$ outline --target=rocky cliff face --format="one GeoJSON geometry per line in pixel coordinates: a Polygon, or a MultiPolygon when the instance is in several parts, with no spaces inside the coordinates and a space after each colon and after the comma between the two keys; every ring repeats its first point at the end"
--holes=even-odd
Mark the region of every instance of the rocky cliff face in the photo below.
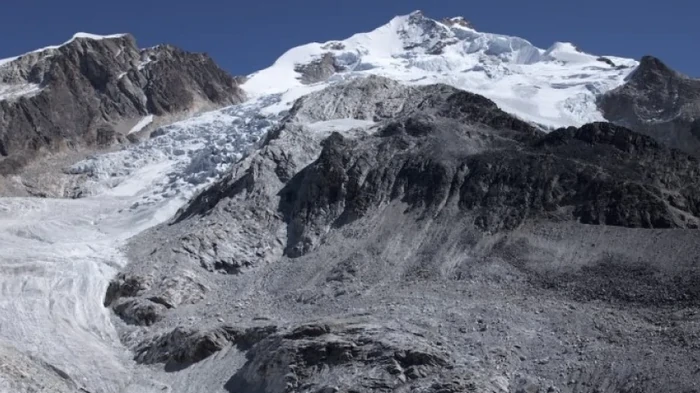
{"type": "Polygon", "coordinates": [[[646,55],[641,61],[639,66],[629,77],[624,85],[605,94],[599,99],[599,105],[606,119],[652,137],[669,146],[694,154],[700,154],[700,80],[689,78],[671,69],[660,60],[646,55]]]}
{"type": "Polygon", "coordinates": [[[53,151],[84,146],[106,146],[125,139],[125,135],[138,123],[148,116],[186,115],[199,110],[237,103],[244,99],[237,80],[221,69],[206,55],[185,52],[168,45],[140,50],[130,35],[99,37],[78,35],[69,42],[61,46],[29,53],[0,65],[0,174],[9,174],[16,171],[43,150],[53,151]]]}
{"type": "Polygon", "coordinates": [[[374,76],[329,88],[300,99],[262,147],[234,166],[230,174],[199,195],[169,223],[135,237],[129,247],[132,263],[110,287],[108,303],[121,319],[123,336],[139,363],[162,364],[173,380],[198,375],[197,382],[213,391],[282,393],[299,391],[326,392],[414,391],[421,392],[550,392],[689,391],[694,385],[698,303],[697,268],[700,176],[695,158],[618,125],[596,123],[546,134],[504,112],[486,98],[442,85],[408,87],[374,76]],[[645,352],[665,360],[656,363],[645,352]]]}
{"type": "Polygon", "coordinates": [[[297,256],[313,249],[323,239],[319,235],[375,212],[377,208],[399,201],[429,217],[437,216],[445,206],[456,206],[472,215],[474,225],[486,231],[512,230],[528,219],[540,217],[557,220],[574,220],[583,224],[608,225],[638,228],[698,228],[700,213],[696,196],[700,189],[696,158],[667,148],[650,138],[608,123],[593,123],[580,128],[563,129],[544,135],[503,113],[492,103],[481,97],[446,87],[435,87],[413,114],[390,123],[375,135],[361,139],[348,139],[337,133],[325,140],[319,159],[291,180],[281,193],[281,208],[289,221],[287,255],[297,256]]]}

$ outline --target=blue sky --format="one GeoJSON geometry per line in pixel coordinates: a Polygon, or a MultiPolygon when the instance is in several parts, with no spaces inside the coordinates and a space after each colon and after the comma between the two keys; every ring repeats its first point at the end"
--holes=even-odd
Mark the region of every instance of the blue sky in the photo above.
{"type": "Polygon", "coordinates": [[[188,0],[124,0],[107,2],[91,0],[24,0],[4,2],[0,14],[0,58],[17,55],[36,48],[63,42],[79,31],[101,34],[131,32],[142,47],[163,43],[170,43],[192,51],[207,52],[222,66],[233,74],[247,74],[270,64],[288,48],[309,42],[345,38],[353,33],[370,30],[385,23],[395,15],[404,14],[419,9],[431,17],[463,16],[472,22],[478,30],[520,36],[541,47],[547,47],[554,41],[571,41],[587,52],[602,55],[614,55],[638,58],[646,54],[653,54],[681,72],[700,77],[700,28],[697,23],[700,5],[690,0],[606,0],[590,0],[579,2],[556,0],[519,1],[511,0],[469,1],[435,0],[362,0],[342,1],[314,0],[188,0]]]}

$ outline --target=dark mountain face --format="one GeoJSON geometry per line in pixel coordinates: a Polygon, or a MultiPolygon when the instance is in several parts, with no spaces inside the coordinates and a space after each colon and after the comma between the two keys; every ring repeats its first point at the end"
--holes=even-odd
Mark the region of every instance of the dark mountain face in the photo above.
{"type": "Polygon", "coordinates": [[[0,100],[0,174],[12,173],[20,168],[41,150],[57,151],[66,148],[85,146],[106,146],[121,140],[134,124],[147,115],[163,116],[185,114],[200,110],[238,103],[244,96],[238,81],[221,69],[206,55],[185,52],[169,45],[139,50],[132,36],[126,35],[99,39],[79,37],[60,47],[27,54],[0,67],[0,82],[12,86],[33,86],[35,92],[0,100]]]}
{"type": "Polygon", "coordinates": [[[600,98],[599,105],[606,119],[652,137],[669,146],[694,154],[700,154],[700,136],[698,124],[700,117],[700,81],[680,74],[671,69],[658,59],[650,56],[645,56],[641,61],[639,66],[629,77],[628,81],[622,86],[607,93],[600,98]]]}
{"type": "MultiPolygon", "coordinates": [[[[533,220],[629,228],[665,229],[674,228],[696,229],[700,224],[700,169],[695,156],[667,147],[650,137],[610,123],[593,123],[577,128],[563,128],[546,134],[504,112],[488,99],[444,85],[405,87],[373,77],[299,99],[285,124],[269,137],[259,156],[250,159],[261,161],[247,168],[241,167],[193,199],[176,218],[176,225],[187,227],[203,217],[237,215],[235,206],[254,204],[253,210],[263,209],[267,217],[263,222],[286,226],[284,255],[297,257],[313,251],[328,232],[375,215],[387,206],[398,203],[423,217],[457,214],[468,218],[469,223],[485,234],[509,232],[533,220]],[[320,143],[312,138],[300,136],[310,132],[297,124],[298,120],[335,114],[322,112],[321,102],[334,102],[336,93],[343,96],[342,105],[332,106],[341,118],[353,113],[381,121],[380,129],[373,134],[360,136],[334,133],[320,143]],[[378,97],[391,96],[394,101],[385,107],[362,94],[378,97]],[[374,108],[375,113],[353,109],[353,105],[374,108]],[[318,158],[312,162],[314,150],[318,150],[318,158]],[[276,144],[285,140],[282,149],[276,144]]],[[[247,257],[235,257],[234,272],[254,262],[247,257]]],[[[191,236],[205,249],[209,241],[198,231],[191,236]]],[[[256,231],[278,233],[280,229],[260,229],[255,221],[256,231]]]]}
{"type": "Polygon", "coordinates": [[[168,223],[133,238],[129,247],[132,262],[110,286],[107,303],[124,322],[145,332],[130,344],[139,363],[161,363],[167,369],[220,366],[230,371],[223,388],[233,392],[344,391],[366,392],[408,390],[425,392],[516,391],[686,392],[693,385],[697,368],[691,360],[697,353],[696,312],[700,299],[697,263],[700,210],[700,176],[697,159],[626,128],[605,122],[560,129],[547,134],[504,112],[486,98],[443,85],[409,87],[378,77],[349,81],[298,99],[288,116],[258,150],[236,164],[228,175],[197,196],[168,223]],[[374,125],[338,132],[319,127],[330,120],[373,119],[374,125]],[[225,357],[228,346],[246,354],[244,362],[225,357]],[[493,387],[496,375],[504,377],[505,388],[493,387]],[[632,364],[633,374],[613,364],[632,364]],[[648,349],[665,361],[649,360],[648,349]]]}
{"type": "MultiPolygon", "coordinates": [[[[432,218],[453,207],[470,215],[475,226],[490,233],[515,229],[527,220],[542,219],[634,228],[697,228],[700,221],[700,182],[698,160],[692,156],[667,148],[650,138],[608,123],[596,123],[577,128],[561,129],[545,135],[513,131],[512,125],[492,127],[482,122],[465,126],[465,122],[422,114],[403,119],[387,126],[377,135],[358,140],[335,134],[326,140],[320,158],[294,178],[282,192],[282,208],[290,222],[288,255],[297,256],[310,251],[310,246],[319,242],[316,235],[377,212],[378,208],[396,201],[406,204],[408,209],[432,218]]],[[[469,104],[469,94],[457,93],[444,100],[448,106],[457,105],[470,107],[468,118],[488,118],[483,109],[469,104]]],[[[441,107],[437,113],[454,113],[441,107]]]]}

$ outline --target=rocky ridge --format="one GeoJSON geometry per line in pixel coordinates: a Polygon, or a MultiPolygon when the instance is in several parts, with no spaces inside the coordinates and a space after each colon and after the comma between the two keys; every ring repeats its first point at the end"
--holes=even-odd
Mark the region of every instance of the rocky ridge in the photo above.
{"type": "Polygon", "coordinates": [[[684,391],[695,388],[693,362],[698,319],[697,256],[697,159],[622,127],[601,123],[544,133],[498,109],[491,100],[444,85],[408,87],[375,76],[332,87],[299,99],[279,128],[270,133],[262,147],[234,166],[230,174],[197,197],[168,224],[133,238],[130,250],[132,262],[113,286],[111,300],[123,322],[123,340],[135,350],[137,362],[162,364],[172,381],[201,372],[200,383],[215,391],[245,392],[408,391],[434,392],[579,391],[684,391]],[[266,333],[240,347],[239,339],[262,329],[266,333]],[[663,364],[650,360],[643,348],[667,360],[663,364]],[[208,373],[229,366],[228,379],[208,373]],[[192,294],[182,301],[162,300],[192,294]],[[617,367],[620,362],[633,362],[630,368],[617,367]],[[673,261],[664,256],[677,249],[673,261]]]}
{"type": "Polygon", "coordinates": [[[599,100],[599,104],[607,120],[653,137],[663,144],[697,155],[700,151],[700,80],[685,76],[671,69],[659,59],[651,56],[646,56],[641,59],[640,64],[628,78],[625,84],[601,96],[599,100]]]}
{"type": "Polygon", "coordinates": [[[88,146],[104,147],[126,139],[127,135],[137,124],[145,119],[162,118],[161,123],[172,117],[189,116],[198,111],[234,104],[242,101],[244,94],[239,87],[241,80],[232,77],[222,70],[207,55],[189,53],[168,45],[139,50],[132,35],[100,37],[77,35],[72,40],[60,46],[29,53],[0,64],[0,88],[13,94],[0,95],[0,173],[4,175],[16,173],[42,151],[58,151],[88,146]]]}
{"type": "MultiPolygon", "coordinates": [[[[71,196],[114,206],[82,214],[81,200],[65,201],[60,210],[41,214],[42,199],[3,203],[11,252],[33,262],[32,246],[52,257],[48,266],[26,269],[24,260],[3,259],[22,282],[3,285],[3,293],[29,293],[50,276],[45,330],[6,325],[24,352],[28,334],[49,331],[31,343],[55,340],[57,326],[75,316],[70,332],[90,343],[107,344],[107,351],[68,354],[49,348],[57,367],[42,361],[42,352],[26,354],[0,344],[0,389],[73,391],[77,390],[185,392],[289,393],[374,392],[697,392],[700,328],[698,171],[694,147],[696,81],[673,72],[656,59],[632,60],[588,55],[569,43],[557,43],[545,51],[522,39],[477,32],[462,17],[435,21],[416,11],[372,32],[342,40],[292,49],[272,67],[251,76],[250,101],[158,130],[146,143],[70,165],[67,176],[90,179],[71,196]],[[43,225],[63,233],[66,213],[81,237],[102,239],[122,235],[127,228],[146,228],[171,216],[178,198],[205,187],[166,223],[119,242],[107,256],[69,236],[46,236],[43,225]],[[538,107],[497,105],[522,100],[536,104],[538,89],[556,93],[560,117],[540,119],[578,126],[553,129],[539,126],[538,107]],[[100,293],[123,249],[131,262],[107,287],[104,302],[82,293],[100,293]],[[112,311],[119,337],[131,354],[105,336],[114,333],[101,305],[112,311]],[[493,100],[457,88],[494,85],[493,100]],[[92,267],[100,268],[80,283],[72,279],[92,267]],[[89,324],[104,315],[106,330],[89,324]],[[617,125],[598,119],[597,108],[617,125]],[[85,296],[98,305],[90,309],[82,303],[85,296]],[[112,359],[131,356],[133,363],[112,359]]],[[[31,154],[112,144],[150,121],[153,128],[173,117],[242,100],[241,80],[227,76],[204,56],[189,54],[168,46],[137,50],[130,36],[99,37],[82,34],[65,44],[0,62],[2,105],[36,105],[69,95],[92,113],[62,113],[39,124],[31,154]],[[46,132],[45,125],[81,120],[90,117],[85,133],[46,132]]],[[[0,143],[8,174],[32,162],[16,136],[0,143]]],[[[32,321],[45,308],[25,312],[21,302],[11,302],[21,320],[32,321]]]]}

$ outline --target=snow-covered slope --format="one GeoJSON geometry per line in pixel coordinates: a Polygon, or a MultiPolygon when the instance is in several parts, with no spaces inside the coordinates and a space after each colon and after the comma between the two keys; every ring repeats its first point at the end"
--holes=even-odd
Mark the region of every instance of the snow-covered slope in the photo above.
{"type": "Polygon", "coordinates": [[[635,60],[608,56],[601,57],[583,53],[570,43],[556,43],[546,50],[538,48],[522,38],[478,32],[460,18],[452,18],[439,22],[428,18],[418,11],[409,15],[396,17],[387,24],[367,33],[357,34],[344,40],[308,44],[291,49],[281,56],[272,66],[251,75],[243,87],[250,95],[282,94],[282,104],[287,106],[300,96],[342,79],[372,74],[384,76],[409,84],[444,83],[486,96],[496,102],[502,109],[546,128],[581,124],[604,120],[595,103],[597,96],[622,84],[627,76],[638,64],[635,60]],[[336,68],[340,70],[325,81],[314,84],[303,84],[299,67],[316,62],[331,53],[336,68]]]}

